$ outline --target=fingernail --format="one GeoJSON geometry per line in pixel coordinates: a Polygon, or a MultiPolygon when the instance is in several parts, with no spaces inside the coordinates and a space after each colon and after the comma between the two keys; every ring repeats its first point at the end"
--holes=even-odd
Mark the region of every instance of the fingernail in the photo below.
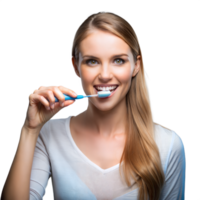
{"type": "Polygon", "coordinates": [[[63,107],[64,106],[64,102],[60,105],[63,107]]]}
{"type": "Polygon", "coordinates": [[[50,103],[50,106],[53,110],[54,108],[54,103],[50,103]]]}
{"type": "Polygon", "coordinates": [[[48,106],[45,108],[48,110],[50,110],[50,107],[48,106]]]}

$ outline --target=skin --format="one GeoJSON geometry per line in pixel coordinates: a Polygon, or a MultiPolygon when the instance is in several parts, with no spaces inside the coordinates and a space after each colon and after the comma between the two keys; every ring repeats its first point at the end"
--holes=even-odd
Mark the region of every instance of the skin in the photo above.
{"type": "Polygon", "coordinates": [[[88,107],[86,111],[76,116],[71,118],[70,126],[71,134],[77,146],[83,153],[87,157],[94,163],[103,169],[106,169],[116,165],[120,162],[120,159],[123,152],[126,137],[125,132],[125,123],[127,119],[126,102],[126,96],[131,84],[131,78],[136,75],[140,68],[140,56],[137,57],[137,61],[135,63],[130,47],[122,39],[110,33],[99,30],[93,30],[90,35],[85,38],[80,44],[79,62],[77,63],[74,57],[71,59],[76,73],[81,79],[83,88],[86,94],[86,95],[95,94],[95,89],[93,86],[97,84],[117,84],[118,88],[113,96],[107,99],[102,99],[95,97],[88,98],[88,107]],[[114,57],[115,55],[127,54],[122,56],[114,57]],[[87,54],[91,57],[86,57],[87,54]]]}

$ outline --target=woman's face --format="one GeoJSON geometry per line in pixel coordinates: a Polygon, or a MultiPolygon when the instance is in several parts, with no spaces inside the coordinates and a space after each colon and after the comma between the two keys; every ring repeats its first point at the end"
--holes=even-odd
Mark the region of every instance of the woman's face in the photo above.
{"type": "Polygon", "coordinates": [[[91,34],[84,39],[80,44],[79,62],[76,66],[74,58],[72,59],[74,67],[78,76],[81,78],[84,91],[85,91],[86,95],[97,94],[97,92],[104,89],[109,90],[114,90],[108,98],[103,98],[93,97],[89,98],[90,103],[91,103],[98,109],[104,111],[110,110],[119,104],[123,100],[125,100],[125,97],[130,87],[131,82],[131,78],[135,75],[135,71],[139,69],[139,60],[135,64],[133,57],[130,47],[123,40],[116,36],[110,33],[98,30],[94,30],[91,34]]]}

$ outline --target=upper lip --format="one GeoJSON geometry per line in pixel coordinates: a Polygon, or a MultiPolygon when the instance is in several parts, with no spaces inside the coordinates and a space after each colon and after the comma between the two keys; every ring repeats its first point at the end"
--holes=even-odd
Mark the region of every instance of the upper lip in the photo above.
{"type": "Polygon", "coordinates": [[[107,87],[114,86],[118,86],[118,84],[97,84],[93,86],[96,87],[107,87]]]}

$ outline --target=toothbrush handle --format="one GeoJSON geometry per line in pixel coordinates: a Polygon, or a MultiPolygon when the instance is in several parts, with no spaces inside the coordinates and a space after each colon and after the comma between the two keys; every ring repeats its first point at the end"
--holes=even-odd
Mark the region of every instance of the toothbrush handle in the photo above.
{"type": "MultiPolygon", "coordinates": [[[[77,95],[77,97],[75,98],[69,96],[65,94],[62,94],[65,96],[65,100],[68,100],[81,99],[85,97],[82,95],[77,95]]],[[[55,102],[58,102],[58,100],[54,95],[55,99],[55,102]]]]}

